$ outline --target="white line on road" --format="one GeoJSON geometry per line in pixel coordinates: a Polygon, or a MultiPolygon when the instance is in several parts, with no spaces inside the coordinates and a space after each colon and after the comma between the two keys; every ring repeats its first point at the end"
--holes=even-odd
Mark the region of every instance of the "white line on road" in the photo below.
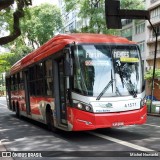
{"type": "Polygon", "coordinates": [[[1,105],[6,107],[8,106],[1,103],[0,104],[1,105]]]}
{"type": "Polygon", "coordinates": [[[148,126],[159,127],[160,129],[160,126],[151,124],[143,124],[148,126]]]}
{"type": "Polygon", "coordinates": [[[128,147],[141,151],[145,151],[143,152],[148,151],[148,152],[152,151],[156,152],[156,151],[151,149],[140,146],[135,144],[131,143],[121,140],[108,136],[102,134],[91,132],[87,132],[90,134],[101,138],[117,143],[128,147]]]}

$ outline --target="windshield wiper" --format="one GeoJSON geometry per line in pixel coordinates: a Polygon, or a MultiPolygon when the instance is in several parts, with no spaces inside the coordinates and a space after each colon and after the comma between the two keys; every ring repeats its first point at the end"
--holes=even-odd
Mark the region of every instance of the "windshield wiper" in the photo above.
{"type": "Polygon", "coordinates": [[[129,78],[129,82],[126,82],[124,74],[125,73],[121,70],[124,68],[121,68],[121,63],[119,60],[115,62],[117,62],[118,71],[117,69],[119,76],[120,76],[123,87],[125,86],[123,85],[125,85],[128,91],[132,96],[133,94],[133,97],[137,97],[137,91],[135,91],[135,89],[133,88],[135,88],[130,79],[129,78]]]}
{"type": "Polygon", "coordinates": [[[135,88],[131,81],[130,79],[128,84],[126,81],[124,83],[128,91],[131,95],[133,95],[134,98],[137,97],[137,91],[135,91],[135,89],[133,88],[135,88]]]}
{"type": "Polygon", "coordinates": [[[121,94],[118,88],[116,86],[116,94],[121,96],[121,94]]]}
{"type": "Polygon", "coordinates": [[[104,89],[102,91],[98,96],[96,99],[96,100],[100,100],[100,99],[107,90],[113,83],[115,79],[111,79],[104,89]]]}

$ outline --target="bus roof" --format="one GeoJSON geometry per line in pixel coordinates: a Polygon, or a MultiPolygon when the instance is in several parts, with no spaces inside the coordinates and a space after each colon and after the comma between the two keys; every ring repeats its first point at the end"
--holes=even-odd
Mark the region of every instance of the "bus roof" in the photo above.
{"type": "Polygon", "coordinates": [[[59,51],[64,48],[67,44],[76,43],[108,43],[115,44],[113,43],[120,44],[136,44],[133,42],[128,40],[128,39],[121,37],[109,35],[101,34],[80,33],[74,33],[72,34],[60,34],[54,37],[44,44],[34,51],[30,53],[24,57],[12,66],[11,69],[10,73],[13,74],[30,65],[41,60],[46,57],[50,56],[50,55],[55,53],[59,51]]]}

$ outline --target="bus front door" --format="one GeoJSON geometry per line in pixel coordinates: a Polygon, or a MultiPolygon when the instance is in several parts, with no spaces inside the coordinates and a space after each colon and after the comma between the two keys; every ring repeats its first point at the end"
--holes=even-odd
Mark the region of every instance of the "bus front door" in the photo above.
{"type": "Polygon", "coordinates": [[[31,111],[30,105],[30,101],[29,92],[29,87],[28,83],[29,77],[29,73],[27,69],[25,72],[24,70],[24,82],[25,92],[25,96],[26,108],[26,112],[29,116],[31,111]]]}
{"type": "Polygon", "coordinates": [[[53,77],[56,77],[55,82],[55,92],[56,104],[57,116],[58,116],[57,118],[59,119],[59,123],[63,125],[67,125],[67,117],[66,100],[66,77],[64,75],[64,60],[63,58],[56,61],[55,72],[55,76],[53,77]]]}

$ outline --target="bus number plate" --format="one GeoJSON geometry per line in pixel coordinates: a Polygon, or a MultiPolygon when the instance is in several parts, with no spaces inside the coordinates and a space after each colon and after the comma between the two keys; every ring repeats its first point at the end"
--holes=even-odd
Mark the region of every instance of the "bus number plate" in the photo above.
{"type": "Polygon", "coordinates": [[[115,127],[124,126],[124,122],[116,122],[112,123],[112,126],[115,127]]]}

